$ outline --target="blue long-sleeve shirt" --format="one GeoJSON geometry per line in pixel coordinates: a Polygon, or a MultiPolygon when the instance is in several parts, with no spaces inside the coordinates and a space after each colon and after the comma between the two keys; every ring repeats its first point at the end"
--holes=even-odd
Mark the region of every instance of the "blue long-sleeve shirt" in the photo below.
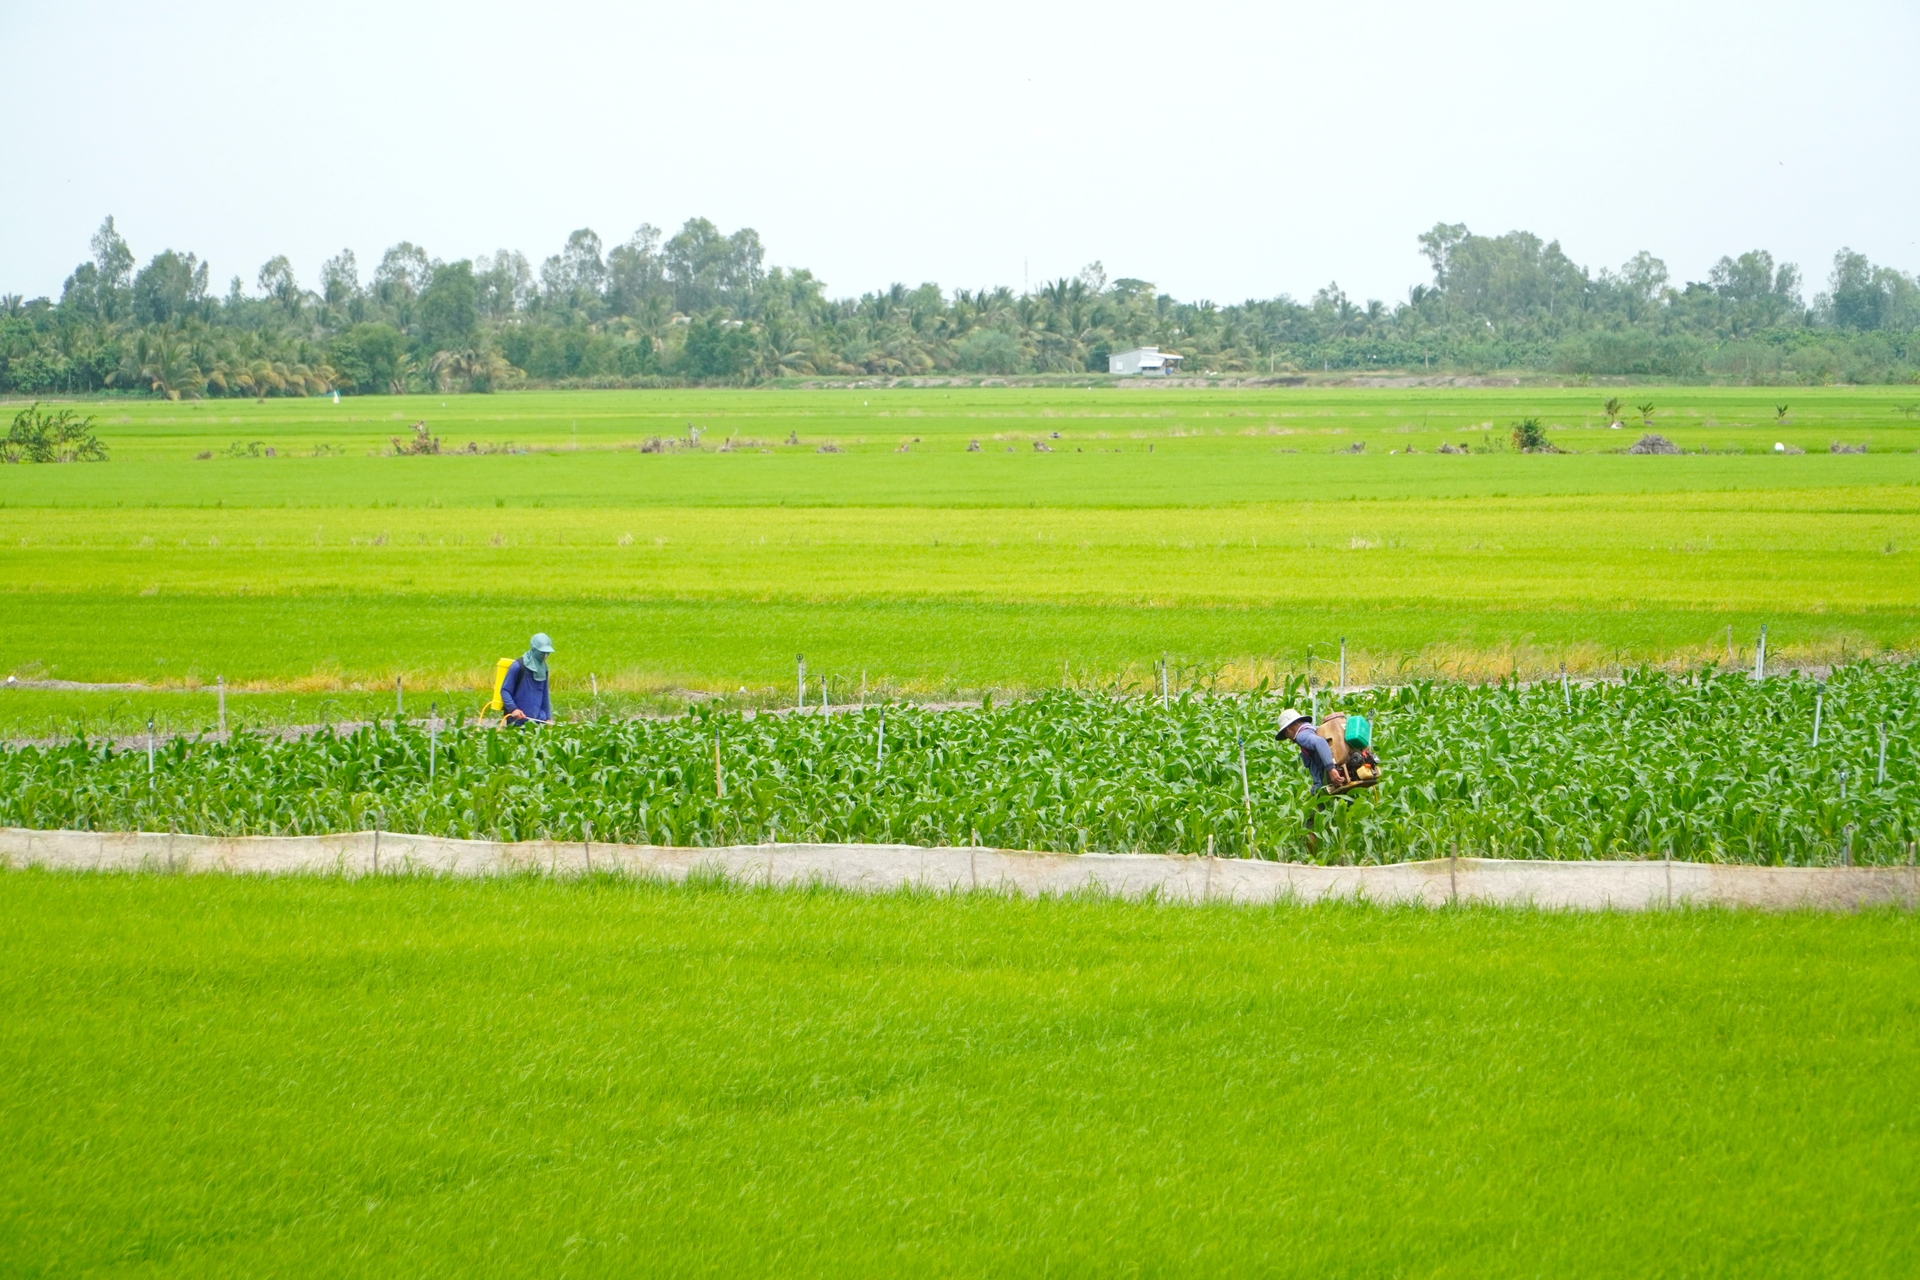
{"type": "Polygon", "coordinates": [[[1312,727],[1303,725],[1296,733],[1294,741],[1300,752],[1302,762],[1310,774],[1314,791],[1323,790],[1327,784],[1328,775],[1334,764],[1333,754],[1329,745],[1312,727]]]}
{"type": "Polygon", "coordinates": [[[530,720],[547,721],[552,719],[548,681],[536,679],[520,659],[516,659],[509,669],[501,687],[501,700],[504,712],[509,714],[516,710],[523,712],[530,720]]]}

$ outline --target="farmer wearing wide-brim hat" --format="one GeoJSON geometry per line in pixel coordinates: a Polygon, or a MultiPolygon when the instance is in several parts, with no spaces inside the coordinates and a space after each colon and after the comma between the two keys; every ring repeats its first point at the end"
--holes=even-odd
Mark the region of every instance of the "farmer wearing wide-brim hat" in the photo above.
{"type": "Polygon", "coordinates": [[[552,724],[552,714],[549,687],[549,658],[554,652],[554,646],[546,633],[536,633],[531,638],[527,652],[510,666],[500,686],[500,700],[506,724],[517,726],[533,723],[552,724]]]}
{"type": "Polygon", "coordinates": [[[1308,715],[1295,709],[1287,709],[1280,717],[1277,738],[1293,742],[1299,749],[1302,762],[1310,774],[1314,793],[1325,791],[1335,763],[1331,746],[1314,728],[1308,715]]]}

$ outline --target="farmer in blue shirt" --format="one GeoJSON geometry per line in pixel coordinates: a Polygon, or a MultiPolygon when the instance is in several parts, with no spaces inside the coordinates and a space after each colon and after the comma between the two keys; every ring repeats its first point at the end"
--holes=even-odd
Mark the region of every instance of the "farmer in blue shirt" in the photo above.
{"type": "Polygon", "coordinates": [[[1280,718],[1279,738],[1291,741],[1299,748],[1301,760],[1311,776],[1312,792],[1321,792],[1326,789],[1334,764],[1332,749],[1325,739],[1316,731],[1307,715],[1296,710],[1288,709],[1280,718]]]}
{"type": "Polygon", "coordinates": [[[501,702],[506,723],[517,726],[533,723],[551,724],[552,716],[549,689],[549,657],[555,651],[550,638],[544,633],[537,633],[531,637],[528,651],[510,666],[501,687],[501,702]]]}
{"type": "MultiPolygon", "coordinates": [[[[1289,709],[1280,716],[1277,738],[1294,743],[1299,748],[1301,760],[1310,774],[1312,794],[1318,795],[1325,792],[1334,769],[1333,753],[1330,745],[1315,729],[1309,716],[1294,709],[1289,709]]],[[[1316,805],[1308,804],[1302,812],[1306,847],[1310,857],[1316,854],[1318,842],[1314,826],[1316,805]]]]}

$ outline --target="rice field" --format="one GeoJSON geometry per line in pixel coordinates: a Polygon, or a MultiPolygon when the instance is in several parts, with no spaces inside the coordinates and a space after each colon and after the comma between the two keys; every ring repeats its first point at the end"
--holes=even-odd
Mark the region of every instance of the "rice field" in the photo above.
{"type": "Polygon", "coordinates": [[[1765,917],[1727,913],[1577,916],[1477,910],[1171,909],[1138,903],[784,893],[600,881],[484,881],[0,875],[0,1242],[14,1274],[974,1274],[1910,1274],[1920,1248],[1907,1191],[1920,1171],[1911,1079],[1920,1056],[1911,983],[1919,940],[1907,915],[1765,917]]]}
{"type": "MultiPolygon", "coordinates": [[[[720,694],[776,702],[799,653],[831,681],[932,697],[1141,681],[1164,655],[1196,683],[1242,688],[1308,670],[1346,637],[1355,679],[1593,673],[1747,655],[1763,624],[1780,659],[1808,666],[1915,648],[1920,520],[1920,425],[1899,389],[1797,389],[1783,423],[1770,392],[1654,388],[1654,427],[1691,452],[1676,458],[1619,453],[1646,425],[1612,429],[1597,415],[1602,394],[1582,389],[1269,390],[920,388],[798,392],[582,393],[232,404],[105,403],[97,409],[110,463],[0,469],[0,567],[10,602],[0,626],[0,666],[13,676],[188,690],[214,683],[275,698],[379,692],[399,677],[424,690],[472,689],[535,628],[556,635],[561,702],[577,709],[592,690],[639,700],[720,694]],[[445,445],[516,451],[385,457],[391,436],[424,419],[445,445]],[[1508,421],[1539,414],[1562,455],[1520,455],[1502,446],[1508,421]],[[1828,454],[1832,443],[1865,443],[1868,454],[1828,454]]],[[[61,713],[0,703],[13,737],[42,733],[61,713]]],[[[72,703],[65,719],[100,723],[96,704],[72,703]]]]}

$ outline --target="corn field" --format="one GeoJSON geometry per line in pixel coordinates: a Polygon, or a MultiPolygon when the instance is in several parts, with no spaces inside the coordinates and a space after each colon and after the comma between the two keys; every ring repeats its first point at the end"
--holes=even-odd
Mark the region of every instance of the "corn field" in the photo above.
{"type": "Polygon", "coordinates": [[[821,713],[744,715],[701,708],[674,720],[609,720],[523,731],[431,726],[418,720],[288,739],[239,731],[226,740],[173,738],[149,750],[87,741],[0,751],[0,822],[8,826],[243,834],[308,834],[372,828],[467,838],[556,838],[695,846],[770,841],[847,841],[1109,852],[1176,852],[1356,863],[1462,855],[1557,859],[1648,857],[1798,865],[1905,862],[1915,838],[1920,789],[1913,745],[1920,666],[1860,665],[1837,669],[1829,678],[1635,674],[1618,684],[1473,686],[1433,682],[1319,698],[1318,707],[1371,715],[1386,776],[1379,789],[1343,800],[1311,796],[1294,748],[1274,740],[1277,711],[1312,697],[1300,683],[1243,696],[1124,697],[1063,691],[997,708],[933,711],[900,705],[821,713]]]}

